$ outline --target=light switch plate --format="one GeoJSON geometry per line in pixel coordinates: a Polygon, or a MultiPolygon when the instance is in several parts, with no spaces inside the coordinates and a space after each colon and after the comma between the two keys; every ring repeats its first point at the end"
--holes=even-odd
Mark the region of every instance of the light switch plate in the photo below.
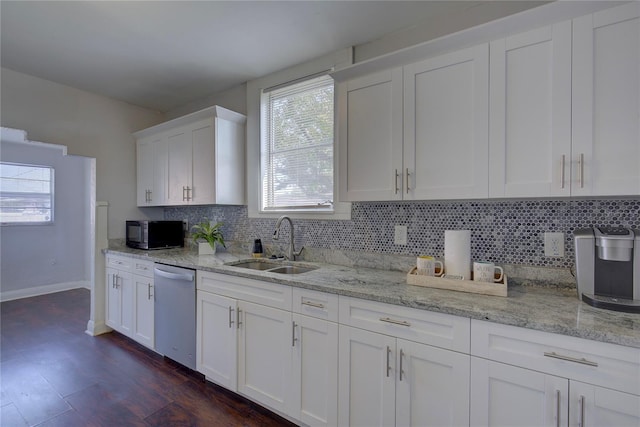
{"type": "Polygon", "coordinates": [[[564,233],[560,232],[544,232],[544,250],[545,256],[550,257],[564,257],[564,233]]]}
{"type": "Polygon", "coordinates": [[[394,244],[399,245],[406,245],[407,243],[407,226],[399,225],[395,225],[394,244]]]}

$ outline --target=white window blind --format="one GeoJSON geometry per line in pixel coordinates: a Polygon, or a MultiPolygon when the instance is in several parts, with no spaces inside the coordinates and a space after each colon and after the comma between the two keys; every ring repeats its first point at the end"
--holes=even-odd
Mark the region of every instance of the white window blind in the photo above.
{"type": "Polygon", "coordinates": [[[45,166],[35,166],[22,164],[0,163],[0,223],[4,224],[39,223],[49,223],[53,221],[53,168],[45,166]]]}
{"type": "Polygon", "coordinates": [[[262,143],[262,210],[331,210],[333,205],[334,93],[334,81],[330,76],[325,75],[287,86],[280,86],[263,94],[265,131],[262,143]]]}

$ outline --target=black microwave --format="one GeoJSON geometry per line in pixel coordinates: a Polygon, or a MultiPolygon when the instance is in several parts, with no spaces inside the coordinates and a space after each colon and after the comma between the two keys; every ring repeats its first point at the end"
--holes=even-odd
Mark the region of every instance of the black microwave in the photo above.
{"type": "Polygon", "coordinates": [[[164,221],[142,220],[132,221],[127,219],[126,224],[126,246],[134,248],[147,250],[154,249],[161,249],[183,247],[184,245],[183,221],[164,221]]]}

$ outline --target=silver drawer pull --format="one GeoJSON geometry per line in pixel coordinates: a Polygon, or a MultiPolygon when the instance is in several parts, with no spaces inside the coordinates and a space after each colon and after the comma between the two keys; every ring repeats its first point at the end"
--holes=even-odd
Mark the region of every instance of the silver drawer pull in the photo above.
{"type": "Polygon", "coordinates": [[[315,303],[311,301],[302,301],[301,304],[316,308],[323,309],[326,307],[323,304],[319,303],[315,303]]]}
{"type": "Polygon", "coordinates": [[[411,325],[409,322],[392,319],[388,317],[385,317],[378,319],[383,322],[390,323],[398,325],[410,327],[411,325]]]}
{"type": "Polygon", "coordinates": [[[581,359],[576,358],[555,353],[556,352],[544,352],[544,356],[572,362],[586,365],[596,367],[598,366],[598,363],[590,361],[584,358],[579,358],[581,359]]]}

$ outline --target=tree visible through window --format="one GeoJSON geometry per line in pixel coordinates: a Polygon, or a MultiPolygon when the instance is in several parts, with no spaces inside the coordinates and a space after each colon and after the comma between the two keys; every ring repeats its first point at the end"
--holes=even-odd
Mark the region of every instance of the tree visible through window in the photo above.
{"type": "Polygon", "coordinates": [[[262,209],[267,210],[285,210],[306,209],[331,210],[333,205],[334,93],[334,83],[331,77],[327,75],[272,90],[263,94],[264,116],[266,122],[262,153],[262,209]]]}
{"type": "Polygon", "coordinates": [[[34,223],[48,223],[53,221],[53,171],[52,167],[8,163],[0,162],[0,223],[5,224],[34,223]]]}

